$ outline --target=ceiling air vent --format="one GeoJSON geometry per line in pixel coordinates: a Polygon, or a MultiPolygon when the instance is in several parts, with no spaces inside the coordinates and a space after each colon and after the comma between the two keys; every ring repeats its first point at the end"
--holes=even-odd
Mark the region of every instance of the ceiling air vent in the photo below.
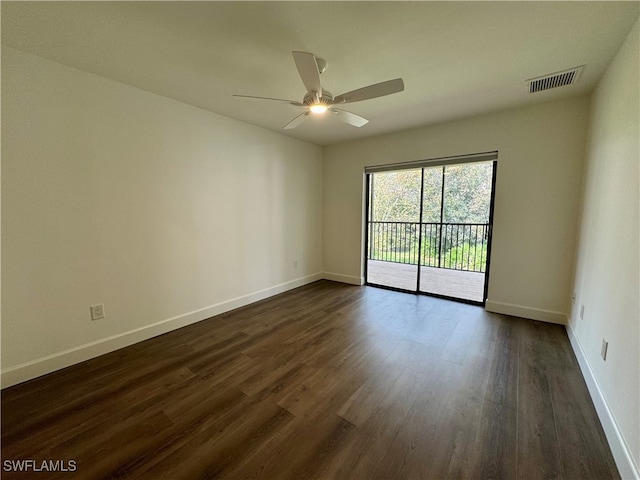
{"type": "Polygon", "coordinates": [[[529,93],[533,93],[554,88],[573,84],[577,82],[581,76],[584,66],[579,66],[571,69],[527,80],[526,82],[529,93]]]}

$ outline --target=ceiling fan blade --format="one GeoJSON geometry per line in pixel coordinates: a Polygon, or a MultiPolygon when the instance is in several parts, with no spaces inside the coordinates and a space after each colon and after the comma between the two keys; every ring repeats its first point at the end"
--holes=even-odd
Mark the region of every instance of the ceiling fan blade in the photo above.
{"type": "Polygon", "coordinates": [[[232,96],[236,97],[252,99],[265,100],[284,102],[297,106],[303,106],[305,105],[301,103],[296,101],[284,99],[275,98],[267,97],[260,97],[256,96],[242,95],[235,94],[232,96]]]}
{"type": "Polygon", "coordinates": [[[336,96],[331,103],[333,104],[350,103],[375,98],[403,91],[404,89],[404,84],[402,78],[399,78],[390,80],[358,89],[336,96]]]}
{"type": "Polygon", "coordinates": [[[291,129],[295,128],[302,123],[309,114],[309,110],[296,117],[283,128],[286,129],[291,129]]]}
{"type": "Polygon", "coordinates": [[[330,111],[337,118],[347,124],[357,127],[361,127],[369,122],[368,120],[360,116],[350,112],[336,108],[331,108],[330,111]]]}
{"type": "Polygon", "coordinates": [[[311,53],[298,51],[293,51],[292,54],[299,74],[308,92],[317,92],[319,98],[322,96],[322,89],[319,70],[315,56],[311,53]]]}

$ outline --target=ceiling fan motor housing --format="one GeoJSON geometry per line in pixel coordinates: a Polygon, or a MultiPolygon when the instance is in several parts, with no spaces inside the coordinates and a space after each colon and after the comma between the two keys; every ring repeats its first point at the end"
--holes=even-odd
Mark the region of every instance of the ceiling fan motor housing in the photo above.
{"type": "Polygon", "coordinates": [[[316,92],[309,92],[304,96],[303,103],[306,106],[310,106],[315,104],[319,104],[330,105],[333,100],[332,94],[328,90],[323,90],[322,95],[319,99],[319,101],[316,101],[316,92]]]}

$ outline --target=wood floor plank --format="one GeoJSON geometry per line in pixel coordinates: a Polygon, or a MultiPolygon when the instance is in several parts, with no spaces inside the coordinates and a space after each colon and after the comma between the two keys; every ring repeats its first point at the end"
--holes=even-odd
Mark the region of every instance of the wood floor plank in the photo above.
{"type": "Polygon", "coordinates": [[[602,428],[595,414],[595,410],[591,402],[582,377],[572,369],[571,371],[554,371],[549,374],[549,382],[551,390],[555,420],[559,439],[559,452],[562,464],[564,478],[606,478],[610,475],[611,467],[611,460],[602,428]]]}
{"type": "Polygon", "coordinates": [[[515,319],[511,321],[505,320],[500,327],[492,361],[488,386],[483,404],[479,428],[476,440],[476,462],[475,471],[483,478],[517,478],[517,454],[516,446],[518,421],[517,412],[518,386],[517,380],[518,362],[518,341],[516,324],[519,320],[515,319]]]}
{"type": "Polygon", "coordinates": [[[272,402],[267,402],[258,408],[254,407],[245,409],[246,413],[221,427],[217,425],[201,433],[182,445],[174,452],[145,473],[146,478],[215,478],[225,471],[235,466],[257,446],[284,425],[293,419],[292,415],[272,402]]]}
{"type": "Polygon", "coordinates": [[[620,477],[563,327],[489,313],[479,307],[381,289],[320,281],[119,350],[2,391],[2,459],[76,460],[76,472],[3,472],[3,478],[148,479],[260,478],[265,479],[441,479],[510,478],[615,479],[620,477]]]}
{"type": "MultiPolygon", "coordinates": [[[[328,414],[311,419],[306,417],[296,418],[287,425],[269,440],[243,463],[231,470],[223,473],[223,478],[236,479],[241,478],[264,479],[289,479],[293,480],[315,478],[318,473],[326,474],[326,468],[331,464],[335,453],[342,451],[344,440],[349,439],[354,427],[345,420],[335,415],[328,414]]],[[[329,475],[320,478],[331,478],[329,475]]]]}
{"type": "Polygon", "coordinates": [[[421,392],[426,381],[426,376],[409,368],[405,368],[393,383],[391,387],[383,397],[375,410],[360,428],[359,433],[343,450],[329,471],[331,478],[373,478],[380,469],[390,444],[399,433],[411,409],[421,392]]]}
{"type": "Polygon", "coordinates": [[[476,448],[476,442],[482,419],[483,405],[490,379],[491,363],[494,357],[495,341],[477,339],[468,345],[463,364],[459,366],[458,362],[450,362],[454,365],[449,365],[443,357],[442,367],[438,369],[445,383],[442,390],[448,393],[442,400],[444,406],[439,407],[440,414],[436,426],[430,437],[436,441],[429,450],[430,458],[427,476],[433,478],[471,478],[475,476],[474,463],[476,448]]]}
{"type": "Polygon", "coordinates": [[[455,326],[442,350],[441,357],[442,359],[462,365],[465,360],[471,344],[474,339],[473,335],[477,328],[478,319],[470,315],[459,315],[455,326]]]}
{"type": "Polygon", "coordinates": [[[389,443],[381,464],[384,467],[373,473],[374,478],[402,478],[406,479],[421,478],[426,478],[432,467],[434,457],[447,439],[439,438],[438,433],[445,419],[446,407],[450,394],[449,388],[451,377],[461,367],[450,362],[442,362],[441,368],[435,368],[424,377],[428,388],[424,389],[411,405],[402,429],[397,434],[389,443]]]}
{"type": "Polygon", "coordinates": [[[378,407],[382,400],[397,380],[403,369],[395,366],[384,366],[379,370],[378,374],[366,380],[341,407],[337,412],[337,414],[351,423],[359,427],[363,425],[378,407]]]}
{"type": "Polygon", "coordinates": [[[521,340],[518,368],[518,381],[520,388],[518,400],[518,437],[517,441],[518,451],[517,459],[518,475],[523,478],[534,478],[557,479],[562,478],[562,471],[560,455],[560,447],[558,441],[551,391],[549,386],[546,360],[551,354],[550,349],[540,339],[538,335],[534,335],[534,329],[531,322],[523,326],[529,330],[529,334],[521,340]]]}

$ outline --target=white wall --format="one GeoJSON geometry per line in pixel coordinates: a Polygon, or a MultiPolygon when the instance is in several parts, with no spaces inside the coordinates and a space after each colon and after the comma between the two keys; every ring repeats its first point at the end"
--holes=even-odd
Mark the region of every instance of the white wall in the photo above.
{"type": "Polygon", "coordinates": [[[571,314],[568,330],[617,461],[624,478],[640,478],[640,336],[640,288],[639,197],[640,131],[639,26],[637,21],[625,43],[609,67],[592,96],[583,198],[575,281],[576,302],[571,314]],[[600,355],[602,338],[609,342],[607,360],[603,361],[600,355]],[[581,305],[585,305],[584,316],[580,318],[581,305]]]}
{"type": "Polygon", "coordinates": [[[324,267],[330,277],[360,283],[363,270],[363,170],[365,166],[491,151],[499,151],[497,176],[493,248],[487,306],[489,310],[542,320],[565,323],[570,301],[574,249],[588,114],[588,98],[581,97],[548,103],[347,143],[325,148],[324,178],[324,267]]]}
{"type": "Polygon", "coordinates": [[[8,48],[2,48],[2,384],[8,385],[320,278],[322,270],[322,148],[8,48]],[[105,303],[106,319],[90,321],[89,304],[105,303]]]}

